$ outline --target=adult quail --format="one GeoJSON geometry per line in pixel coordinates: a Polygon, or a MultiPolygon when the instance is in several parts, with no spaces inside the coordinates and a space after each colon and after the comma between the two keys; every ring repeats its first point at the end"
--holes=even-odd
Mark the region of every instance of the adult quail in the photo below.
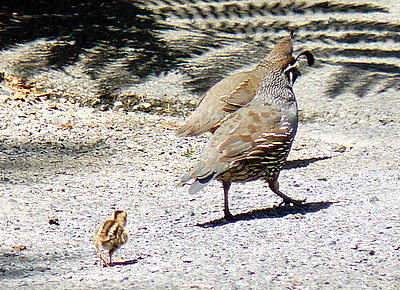
{"type": "MultiPolygon", "coordinates": [[[[297,59],[292,56],[292,48],[291,39],[286,39],[278,44],[267,58],[261,62],[264,72],[261,82],[254,96],[231,94],[223,97],[221,102],[217,102],[216,106],[201,113],[208,115],[198,119],[211,119],[212,126],[207,122],[202,122],[202,126],[189,130],[187,135],[209,130],[214,132],[204,150],[197,165],[188,173],[182,177],[181,183],[185,184],[194,179],[188,193],[195,193],[201,190],[214,179],[222,181],[224,192],[224,217],[228,219],[233,217],[229,210],[228,197],[228,192],[232,182],[244,182],[262,179],[267,181],[271,190],[283,199],[285,204],[301,205],[304,200],[296,200],[289,197],[280,191],[278,180],[279,174],[287,158],[298,127],[298,112],[297,103],[292,88],[293,83],[299,74],[297,67],[297,59]],[[213,118],[212,113],[218,114],[218,118],[213,118]],[[228,108],[235,108],[232,113],[228,108]],[[225,111],[229,113],[222,116],[225,111]]],[[[306,56],[310,65],[314,62],[313,56],[309,51],[299,54],[306,56]]],[[[208,98],[207,93],[202,102],[208,98]]],[[[213,100],[219,100],[215,96],[213,100]]]]}
{"type": "Polygon", "coordinates": [[[129,234],[125,228],[127,220],[127,212],[120,210],[116,210],[112,215],[111,219],[103,223],[103,225],[99,228],[98,232],[95,237],[95,246],[99,253],[100,260],[107,266],[112,265],[112,257],[113,253],[121,247],[127,240],[129,234]],[[101,247],[106,250],[109,250],[109,263],[105,258],[100,248],[101,247]]]}
{"type": "MultiPolygon", "coordinates": [[[[275,46],[266,58],[259,62],[253,70],[240,72],[235,73],[223,79],[203,94],[199,105],[186,121],[186,123],[177,131],[177,135],[185,137],[199,135],[207,131],[214,132],[222,124],[226,117],[252,101],[264,75],[271,63],[275,63],[292,55],[293,50],[292,41],[291,41],[293,34],[288,38],[284,39],[275,46]]],[[[304,51],[299,55],[306,55],[309,65],[312,65],[314,61],[313,55],[308,51],[304,51]]],[[[298,71],[293,71],[293,82],[297,77],[298,71]]]]}

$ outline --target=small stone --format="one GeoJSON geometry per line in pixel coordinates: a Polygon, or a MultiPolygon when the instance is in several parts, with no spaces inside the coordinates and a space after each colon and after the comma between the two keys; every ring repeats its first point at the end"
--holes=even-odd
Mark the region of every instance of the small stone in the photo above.
{"type": "Polygon", "coordinates": [[[122,107],[123,106],[123,102],[121,101],[116,101],[115,103],[114,101],[114,106],[117,107],[122,107]]]}
{"type": "Polygon", "coordinates": [[[100,111],[104,111],[108,110],[108,105],[104,105],[106,104],[102,105],[101,105],[99,109],[100,111]]]}
{"type": "Polygon", "coordinates": [[[375,195],[373,198],[372,196],[369,200],[369,202],[374,203],[378,202],[379,201],[381,200],[377,197],[375,195]]]}
{"type": "Polygon", "coordinates": [[[187,257],[183,257],[182,260],[182,262],[187,263],[192,263],[193,262],[193,258],[189,257],[185,256],[187,257]]]}
{"type": "Polygon", "coordinates": [[[291,215],[291,218],[294,219],[303,219],[306,217],[304,215],[300,213],[298,213],[291,215]]]}
{"type": "Polygon", "coordinates": [[[343,145],[338,145],[338,147],[337,145],[335,149],[334,147],[334,152],[337,152],[342,153],[346,151],[346,147],[343,145]]]}
{"type": "Polygon", "coordinates": [[[55,225],[59,226],[60,224],[58,218],[53,218],[55,219],[50,219],[49,222],[50,225],[55,225]]]}
{"type": "Polygon", "coordinates": [[[140,102],[140,107],[146,109],[150,108],[151,107],[151,103],[147,102],[142,102],[141,104],[140,102]]]}

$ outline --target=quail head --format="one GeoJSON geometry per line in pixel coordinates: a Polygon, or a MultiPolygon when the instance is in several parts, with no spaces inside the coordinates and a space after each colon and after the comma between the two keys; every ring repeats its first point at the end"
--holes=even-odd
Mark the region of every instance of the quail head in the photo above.
{"type": "Polygon", "coordinates": [[[99,229],[94,239],[95,246],[99,253],[100,260],[107,266],[112,266],[112,257],[113,253],[121,247],[127,241],[128,237],[128,232],[125,228],[127,220],[127,213],[121,210],[117,210],[112,214],[112,218],[103,223],[103,224],[99,229]],[[109,263],[105,258],[100,248],[102,248],[109,251],[109,263]]]}
{"type": "MultiPolygon", "coordinates": [[[[267,181],[270,189],[284,200],[285,204],[299,205],[305,200],[294,200],[280,191],[278,180],[279,174],[286,160],[296,133],[298,124],[298,112],[297,103],[292,88],[293,83],[299,73],[297,66],[297,59],[292,56],[292,48],[291,39],[286,39],[278,44],[266,59],[261,62],[258,67],[262,66],[264,73],[254,95],[237,95],[233,93],[218,98],[214,97],[216,109],[209,109],[209,113],[202,117],[203,120],[211,120],[212,126],[207,128],[215,128],[214,132],[204,150],[197,165],[182,178],[181,184],[189,183],[191,179],[195,179],[188,192],[195,193],[201,190],[214,179],[221,181],[224,189],[224,212],[226,218],[232,218],[229,208],[228,199],[228,192],[232,182],[245,182],[260,179],[267,181]],[[216,118],[211,114],[218,114],[216,118]]],[[[313,55],[308,51],[301,54],[306,56],[310,65],[314,62],[313,55]]],[[[202,127],[202,129],[196,128],[197,131],[184,131],[187,132],[199,132],[206,127],[202,127]]],[[[209,101],[207,94],[203,100],[209,101]]],[[[202,121],[201,125],[208,123],[202,121]]]]}

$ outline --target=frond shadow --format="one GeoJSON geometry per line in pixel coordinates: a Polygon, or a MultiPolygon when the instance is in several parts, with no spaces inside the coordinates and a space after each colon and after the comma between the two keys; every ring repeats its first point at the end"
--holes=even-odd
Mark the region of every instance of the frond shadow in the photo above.
{"type": "Polygon", "coordinates": [[[26,58],[21,60],[18,66],[23,76],[29,78],[34,74],[50,68],[63,71],[69,66],[85,59],[84,71],[93,79],[99,79],[99,86],[105,94],[125,81],[133,81],[137,82],[149,75],[163,72],[175,67],[180,57],[189,56],[168,46],[168,42],[160,37],[157,32],[171,28],[167,25],[157,22],[152,12],[140,1],[81,1],[77,0],[53,1],[9,1],[5,7],[5,13],[0,14],[0,22],[4,23],[0,30],[3,36],[0,40],[0,50],[9,48],[19,44],[27,44],[39,40],[47,41],[48,45],[41,48],[39,47],[26,58]]]}
{"type": "Polygon", "coordinates": [[[363,63],[344,63],[336,62],[335,65],[341,65],[342,69],[338,72],[332,75],[332,77],[328,82],[328,86],[325,92],[329,97],[333,99],[341,94],[348,92],[351,92],[355,94],[359,97],[363,97],[376,86],[380,83],[384,83],[384,87],[389,87],[398,88],[400,83],[397,78],[400,74],[400,67],[393,64],[375,64],[371,63],[367,64],[363,63]],[[392,83],[388,83],[392,80],[392,83]]]}

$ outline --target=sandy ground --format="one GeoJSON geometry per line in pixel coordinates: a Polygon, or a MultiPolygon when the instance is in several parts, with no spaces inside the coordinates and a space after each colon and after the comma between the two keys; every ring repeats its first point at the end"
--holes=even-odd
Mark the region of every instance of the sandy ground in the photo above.
{"type": "Polygon", "coordinates": [[[304,208],[274,208],[281,201],[261,182],[235,184],[231,191],[231,209],[236,218],[233,222],[223,221],[223,198],[221,184],[214,182],[198,195],[189,195],[186,187],[176,187],[179,177],[194,164],[209,136],[184,139],[176,137],[169,125],[179,125],[184,120],[179,117],[109,111],[103,112],[75,105],[66,100],[0,101],[1,130],[0,177],[0,234],[2,238],[0,253],[0,276],[2,288],[25,289],[85,289],[89,288],[184,289],[398,289],[400,285],[400,262],[399,127],[398,94],[394,90],[361,98],[345,94],[333,100],[319,94],[318,76],[311,71],[297,82],[295,88],[301,110],[302,122],[287,167],[281,174],[281,189],[294,198],[308,198],[304,208]],[[122,209],[128,212],[129,242],[114,255],[119,264],[110,268],[100,268],[93,244],[93,235],[102,221],[107,220],[114,209],[122,209]]]}
{"type": "MultiPolygon", "coordinates": [[[[172,128],[185,120],[162,107],[157,115],[137,111],[125,112],[119,107],[106,111],[80,106],[73,101],[97,95],[98,84],[83,72],[84,57],[64,70],[48,69],[35,75],[48,60],[32,53],[36,45],[51,48],[52,39],[43,38],[0,52],[0,69],[10,75],[26,69],[54,93],[73,91],[75,98],[12,98],[0,89],[0,289],[390,289],[400,289],[400,119],[398,81],[398,0],[374,1],[387,6],[390,13],[348,13],[344,11],[324,14],[322,8],[315,13],[292,15],[294,23],[311,21],[311,26],[300,31],[295,50],[308,49],[316,52],[317,66],[303,71],[294,88],[299,103],[301,122],[288,163],[280,178],[281,190],[291,197],[308,200],[302,208],[276,208],[281,201],[263,182],[235,184],[231,187],[230,206],[235,219],[229,222],[223,219],[223,194],[221,184],[215,181],[199,194],[189,196],[187,187],[176,187],[180,177],[194,165],[209,137],[177,138],[172,128]],[[115,208],[128,212],[129,241],[114,255],[116,265],[109,268],[100,267],[92,238],[101,223],[109,218],[115,208]],[[346,43],[347,28],[353,36],[377,38],[378,42],[346,43]],[[318,17],[338,26],[319,28],[318,17]],[[352,62],[364,63],[363,69],[353,70],[352,62]],[[362,50],[369,50],[377,55],[357,55],[362,50]],[[382,72],[374,66],[375,61],[388,71],[382,72]],[[337,89],[336,94],[327,93],[332,87],[337,89]],[[325,36],[330,33],[333,37],[325,41],[325,36]],[[36,56],[36,62],[27,61],[36,56]]],[[[153,76],[125,91],[145,98],[140,106],[147,105],[146,95],[161,99],[194,100],[195,93],[183,83],[191,77],[172,71],[159,76],[153,76]]],[[[221,74],[217,65],[228,67],[224,62],[214,62],[213,49],[208,56],[198,55],[187,67],[202,75],[204,66],[194,66],[209,58],[214,73],[221,74]]],[[[221,54],[227,56],[234,51],[227,48],[221,54]]],[[[107,79],[109,74],[106,68],[101,76],[107,79]]],[[[128,71],[123,76],[130,80],[132,73],[128,71]]],[[[112,61],[107,65],[119,72],[112,61]]],[[[125,79],[114,78],[124,86],[125,79]]]]}

